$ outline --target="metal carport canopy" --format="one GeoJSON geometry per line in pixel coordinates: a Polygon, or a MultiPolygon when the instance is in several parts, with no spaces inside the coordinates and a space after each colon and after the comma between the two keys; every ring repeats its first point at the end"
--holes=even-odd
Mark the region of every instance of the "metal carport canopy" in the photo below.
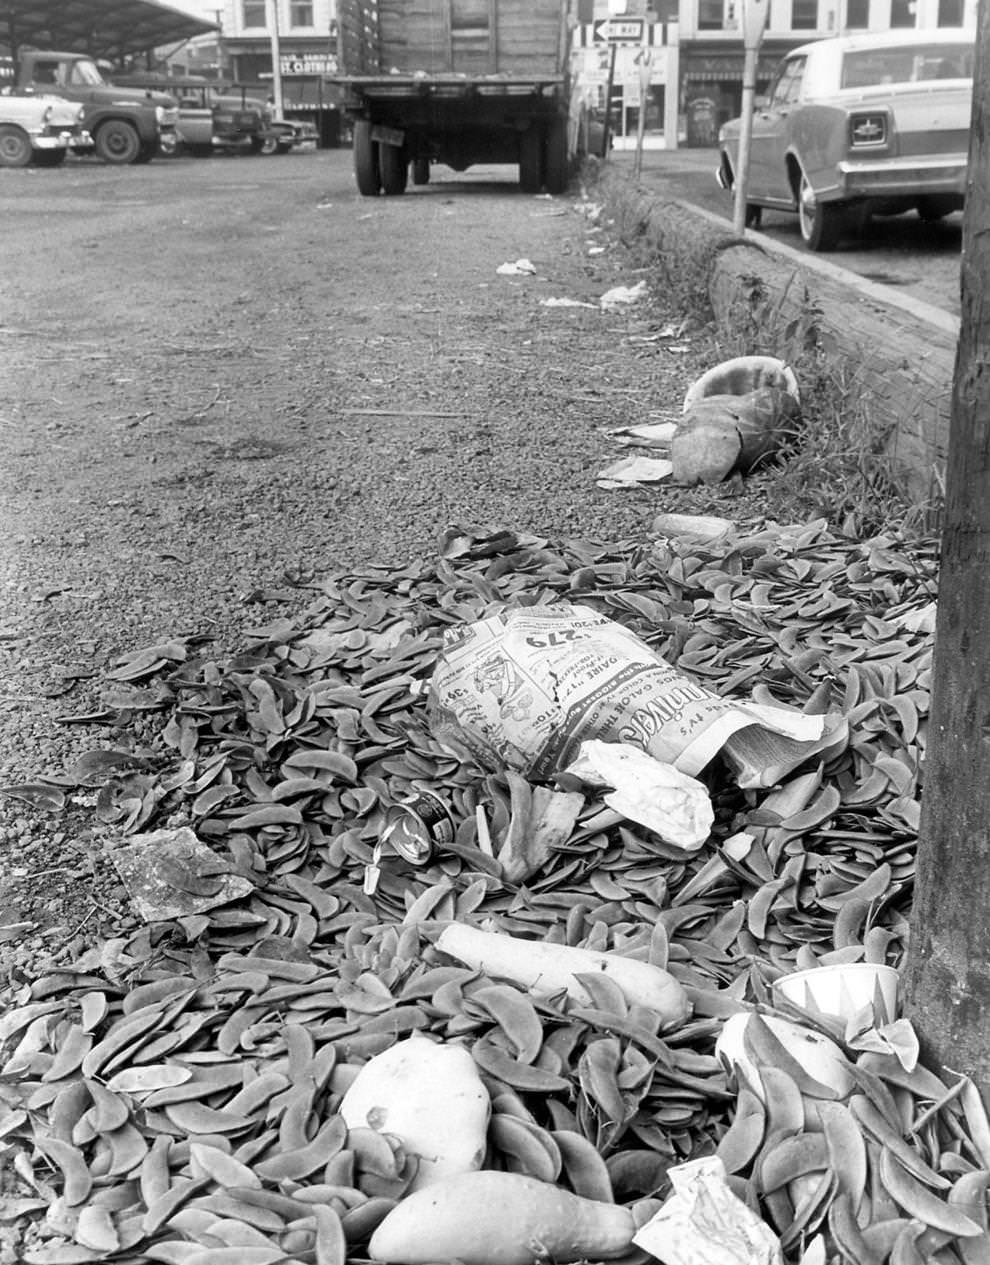
{"type": "Polygon", "coordinates": [[[152,0],[0,0],[0,51],[16,56],[19,47],[28,45],[62,51],[86,53],[96,58],[119,59],[129,54],[142,53],[160,45],[181,42],[218,29],[217,25],[152,0]]]}

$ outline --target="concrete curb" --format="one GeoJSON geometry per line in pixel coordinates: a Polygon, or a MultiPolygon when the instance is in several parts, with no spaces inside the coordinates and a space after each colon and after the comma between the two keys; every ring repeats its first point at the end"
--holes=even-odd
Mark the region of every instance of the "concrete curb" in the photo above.
{"type": "Polygon", "coordinates": [[[720,331],[737,333],[742,322],[765,328],[774,345],[754,346],[749,350],[788,357],[781,333],[804,339],[811,328],[886,440],[886,449],[900,468],[908,491],[920,504],[938,499],[942,484],[959,322],[953,314],[855,275],[834,264],[748,231],[740,238],[724,218],[680,200],[663,199],[612,169],[602,171],[596,189],[624,236],[644,238],[658,251],[671,275],[694,272],[704,279],[720,331]]]}

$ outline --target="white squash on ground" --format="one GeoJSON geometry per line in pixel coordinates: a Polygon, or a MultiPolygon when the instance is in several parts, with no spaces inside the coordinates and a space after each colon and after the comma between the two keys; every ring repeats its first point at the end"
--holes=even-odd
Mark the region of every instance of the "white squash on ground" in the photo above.
{"type": "Polygon", "coordinates": [[[488,1123],[491,1109],[490,1098],[470,1053],[464,1046],[438,1043],[416,1034],[393,1045],[364,1064],[343,1097],[339,1110],[348,1128],[372,1128],[399,1138],[406,1152],[418,1155],[418,1169],[409,1189],[417,1190],[448,1177],[479,1169],[484,1159],[488,1123]]]}
{"type": "Polygon", "coordinates": [[[627,1254],[631,1247],[636,1224],[630,1207],[587,1199],[554,1185],[520,1174],[484,1170],[455,1177],[403,1198],[372,1234],[368,1250],[371,1260],[404,1265],[418,1265],[455,1260],[465,1265],[540,1265],[548,1260],[561,1265],[568,1262],[609,1260],[627,1254]]]}
{"type": "MultiPolygon", "coordinates": [[[[808,1027],[771,1015],[764,1014],[759,1017],[784,1048],[812,1080],[831,1089],[842,1099],[854,1089],[852,1065],[838,1045],[826,1036],[808,1027]]],[[[753,1012],[743,1012],[728,1017],[715,1044],[715,1054],[727,1069],[732,1069],[762,1101],[764,1092],[756,1064],[747,1050],[745,1037],[747,1026],[754,1018],[753,1012]]]]}

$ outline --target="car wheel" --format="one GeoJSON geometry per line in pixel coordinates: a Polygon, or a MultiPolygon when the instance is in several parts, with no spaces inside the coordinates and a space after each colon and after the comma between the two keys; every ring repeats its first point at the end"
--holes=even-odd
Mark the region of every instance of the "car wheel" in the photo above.
{"type": "Polygon", "coordinates": [[[378,148],[382,190],[386,196],[398,196],[405,192],[408,176],[408,164],[403,147],[392,145],[380,144],[378,148]]]}
{"type": "Polygon", "coordinates": [[[817,252],[831,251],[836,247],[840,238],[843,226],[843,212],[841,207],[835,204],[823,203],[816,198],[814,191],[805,174],[801,172],[798,200],[798,211],[801,236],[810,251],[817,252]]]}
{"type": "Polygon", "coordinates": [[[421,186],[428,184],[430,179],[430,163],[428,158],[416,158],[412,164],[412,177],[414,185],[421,186]]]}
{"type": "Polygon", "coordinates": [[[568,182],[567,127],[566,119],[556,118],[549,123],[545,133],[544,162],[545,183],[547,192],[553,195],[561,194],[566,190],[568,182]]]}
{"type": "Polygon", "coordinates": [[[353,157],[356,181],[359,193],[364,196],[377,196],[381,189],[381,175],[379,163],[378,145],[371,138],[372,124],[366,120],[358,120],[354,122],[353,135],[353,157]]]}
{"type": "Polygon", "coordinates": [[[538,125],[533,124],[520,135],[519,166],[519,182],[523,192],[538,193],[543,183],[543,131],[538,125]]]}
{"type": "Polygon", "coordinates": [[[142,148],[140,138],[136,129],[128,121],[112,119],[102,124],[97,131],[94,140],[96,153],[105,162],[115,165],[127,165],[138,161],[142,148]]]}
{"type": "Polygon", "coordinates": [[[19,128],[12,125],[0,126],[0,167],[8,167],[13,168],[26,166],[32,161],[32,148],[28,135],[19,128]]]}
{"type": "Polygon", "coordinates": [[[937,223],[952,213],[953,207],[934,196],[919,197],[916,206],[918,214],[922,221],[926,223],[937,223]]]}

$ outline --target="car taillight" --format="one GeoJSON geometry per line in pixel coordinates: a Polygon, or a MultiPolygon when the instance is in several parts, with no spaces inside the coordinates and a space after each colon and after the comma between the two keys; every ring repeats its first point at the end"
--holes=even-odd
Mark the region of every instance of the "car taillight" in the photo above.
{"type": "Polygon", "coordinates": [[[888,140],[888,119],[885,113],[872,112],[867,114],[860,114],[851,116],[849,125],[850,131],[850,145],[856,148],[874,147],[886,145],[888,140]]]}

